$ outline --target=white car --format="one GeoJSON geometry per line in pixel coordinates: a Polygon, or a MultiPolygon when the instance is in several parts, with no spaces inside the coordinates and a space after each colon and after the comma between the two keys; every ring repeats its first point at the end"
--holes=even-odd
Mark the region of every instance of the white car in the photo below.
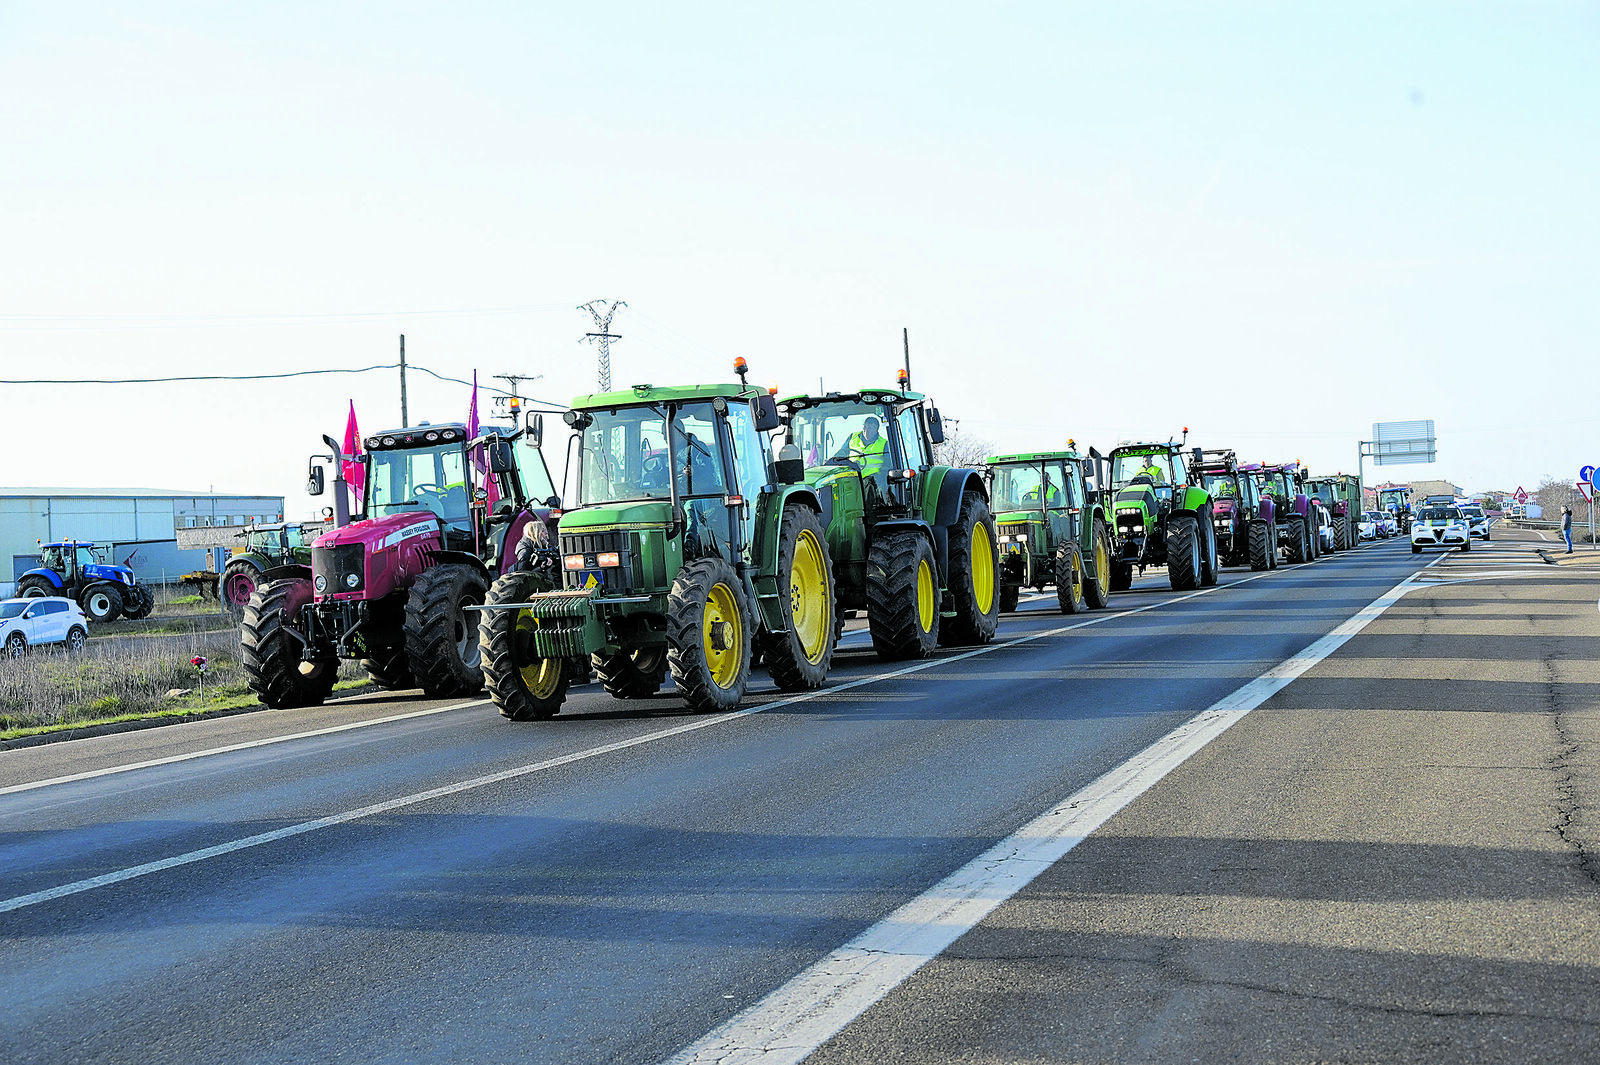
{"type": "Polygon", "coordinates": [[[1388,535],[1383,530],[1381,521],[1376,512],[1363,512],[1358,523],[1358,532],[1360,540],[1375,540],[1388,535]]]}
{"type": "Polygon", "coordinates": [[[1490,541],[1490,521],[1479,504],[1468,504],[1457,507],[1469,524],[1469,535],[1477,536],[1486,541],[1490,541]]]}
{"type": "Polygon", "coordinates": [[[1423,506],[1413,521],[1411,529],[1411,543],[1413,554],[1420,553],[1424,547],[1459,547],[1464,553],[1471,550],[1469,523],[1456,506],[1423,506]]]}
{"type": "Polygon", "coordinates": [[[1397,516],[1392,512],[1382,510],[1379,514],[1383,530],[1382,535],[1386,538],[1391,538],[1400,535],[1400,526],[1397,516]]]}
{"type": "Polygon", "coordinates": [[[0,644],[11,657],[21,657],[29,647],[60,644],[68,651],[80,651],[86,642],[88,620],[82,608],[72,599],[61,597],[33,597],[0,600],[0,644]]]}
{"type": "Polygon", "coordinates": [[[1331,514],[1325,506],[1313,502],[1312,507],[1317,517],[1318,525],[1319,544],[1321,553],[1330,553],[1334,551],[1337,540],[1337,534],[1331,514]]]}

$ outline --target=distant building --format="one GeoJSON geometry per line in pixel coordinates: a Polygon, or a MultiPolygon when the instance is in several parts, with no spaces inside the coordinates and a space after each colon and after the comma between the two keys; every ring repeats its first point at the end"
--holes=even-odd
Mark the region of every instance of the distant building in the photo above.
{"type": "Polygon", "coordinates": [[[0,575],[0,591],[8,592],[17,575],[37,565],[40,544],[69,539],[89,541],[107,549],[108,561],[130,561],[139,579],[158,582],[217,564],[220,556],[209,550],[179,550],[176,543],[176,529],[231,525],[283,520],[284,500],[282,496],[249,496],[140,489],[42,488],[0,488],[0,555],[11,564],[0,575]]]}
{"type": "Polygon", "coordinates": [[[1414,502],[1420,502],[1430,496],[1445,495],[1456,497],[1463,495],[1464,489],[1460,486],[1444,480],[1424,480],[1410,483],[1414,502]]]}

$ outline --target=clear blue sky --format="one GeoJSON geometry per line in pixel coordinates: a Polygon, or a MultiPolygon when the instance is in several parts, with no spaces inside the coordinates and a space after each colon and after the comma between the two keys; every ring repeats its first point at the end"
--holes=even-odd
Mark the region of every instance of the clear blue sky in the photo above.
{"type": "MultiPolygon", "coordinates": [[[[1316,470],[1351,469],[1374,420],[1436,419],[1440,462],[1380,474],[1446,477],[1472,489],[1516,487],[1600,461],[1595,429],[1600,313],[1600,8],[1590,4],[807,4],[776,11],[749,4],[0,4],[0,377],[13,378],[269,372],[392,362],[401,332],[411,361],[450,376],[543,373],[533,392],[560,401],[594,386],[582,301],[625,298],[613,359],[617,383],[724,380],[735,354],[785,391],[890,382],[909,326],[917,382],[966,430],[1007,451],[1161,436],[1192,427],[1191,441],[1263,459],[1302,458],[1316,470]]],[[[351,398],[367,430],[398,422],[398,383],[387,373],[248,385],[4,386],[9,412],[71,429],[9,434],[6,482],[283,492],[301,514],[304,461],[324,431],[338,436],[351,398]]],[[[469,390],[412,375],[412,420],[464,418],[469,390]]]]}

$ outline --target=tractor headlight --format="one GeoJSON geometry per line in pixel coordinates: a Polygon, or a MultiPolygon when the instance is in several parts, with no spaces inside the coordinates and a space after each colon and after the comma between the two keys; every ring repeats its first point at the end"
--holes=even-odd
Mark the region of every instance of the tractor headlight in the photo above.
{"type": "Polygon", "coordinates": [[[584,556],[581,554],[569,554],[564,557],[564,566],[567,571],[578,571],[584,569],[584,556]]]}
{"type": "Polygon", "coordinates": [[[998,538],[998,542],[1002,544],[1008,544],[1012,542],[1012,536],[1008,535],[1000,535],[998,538]]]}
{"type": "Polygon", "coordinates": [[[358,587],[361,581],[360,574],[352,572],[345,576],[344,581],[347,588],[354,589],[358,587]]]}
{"type": "Polygon", "coordinates": [[[1014,538],[1014,542],[1023,544],[1027,543],[1029,538],[1026,534],[1016,534],[1014,538]]]}
{"type": "Polygon", "coordinates": [[[602,568],[610,568],[621,567],[620,552],[601,552],[596,555],[597,565],[602,568]]]}
{"type": "Polygon", "coordinates": [[[327,585],[327,581],[325,575],[316,575],[314,582],[314,587],[317,592],[325,592],[327,585]]]}

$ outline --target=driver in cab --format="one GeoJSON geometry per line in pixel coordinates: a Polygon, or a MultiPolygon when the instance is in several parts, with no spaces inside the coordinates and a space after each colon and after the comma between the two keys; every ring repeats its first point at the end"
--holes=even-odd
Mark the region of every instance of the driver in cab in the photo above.
{"type": "Polygon", "coordinates": [[[880,420],[874,416],[868,416],[864,421],[862,430],[850,435],[843,449],[835,458],[857,462],[862,475],[875,477],[882,472],[886,456],[886,439],[880,432],[880,420]]]}

